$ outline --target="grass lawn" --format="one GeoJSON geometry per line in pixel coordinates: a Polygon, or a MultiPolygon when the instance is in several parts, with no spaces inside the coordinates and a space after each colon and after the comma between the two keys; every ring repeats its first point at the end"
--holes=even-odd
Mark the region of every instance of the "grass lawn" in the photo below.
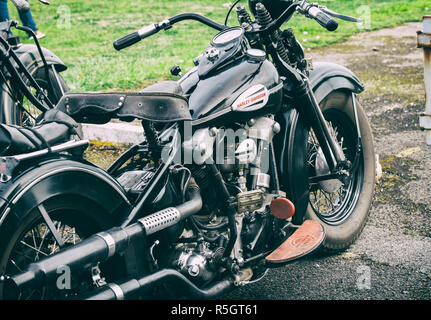
{"type": "MultiPolygon", "coordinates": [[[[111,45],[114,40],[145,25],[162,20],[167,17],[184,12],[198,12],[223,24],[230,2],[226,0],[185,0],[181,1],[163,0],[51,0],[51,6],[44,6],[35,0],[31,0],[32,12],[38,26],[48,36],[41,40],[42,45],[56,53],[70,68],[62,74],[73,91],[103,91],[119,89],[126,90],[136,90],[163,79],[170,78],[169,68],[177,63],[185,71],[192,67],[192,60],[203,51],[216,31],[193,21],[181,22],[168,31],[156,35],[120,52],[115,51],[111,45]]],[[[421,21],[423,15],[431,13],[431,4],[429,0],[392,1],[372,0],[327,0],[320,3],[335,11],[363,18],[365,22],[362,26],[347,22],[339,21],[340,25],[337,31],[331,33],[322,28],[315,22],[298,15],[294,17],[288,26],[294,29],[298,38],[306,49],[342,41],[353,33],[397,25],[404,22],[421,21]]],[[[19,20],[16,10],[9,0],[10,15],[12,19],[19,20]]],[[[229,25],[237,25],[235,12],[232,12],[229,25]]],[[[22,42],[28,42],[25,34],[19,32],[22,42]]]]}

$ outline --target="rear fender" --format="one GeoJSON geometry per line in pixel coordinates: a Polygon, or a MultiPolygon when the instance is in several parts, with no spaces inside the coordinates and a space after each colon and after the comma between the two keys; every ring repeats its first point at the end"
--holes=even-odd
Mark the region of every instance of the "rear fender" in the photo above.
{"type": "Polygon", "coordinates": [[[122,213],[131,205],[121,185],[114,179],[101,169],[83,162],[67,159],[54,159],[56,160],[46,161],[30,168],[6,184],[0,184],[0,232],[5,224],[10,228],[18,227],[13,224],[18,223],[23,216],[27,214],[37,206],[42,203],[52,198],[59,196],[71,196],[77,199],[84,199],[95,204],[105,212],[114,223],[119,223],[123,217],[122,213]]]}

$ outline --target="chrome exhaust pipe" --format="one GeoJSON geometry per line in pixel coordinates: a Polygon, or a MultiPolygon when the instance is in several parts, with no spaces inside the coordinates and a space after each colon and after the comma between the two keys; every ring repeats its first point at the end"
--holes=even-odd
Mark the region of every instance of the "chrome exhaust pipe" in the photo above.
{"type": "Polygon", "coordinates": [[[211,286],[204,289],[199,288],[178,271],[171,269],[164,269],[140,279],[132,279],[119,284],[111,283],[101,288],[95,293],[85,298],[85,300],[118,300],[144,298],[147,290],[160,284],[167,284],[181,289],[181,293],[190,299],[211,299],[229,291],[234,287],[234,280],[230,278],[227,278],[216,283],[211,286]]]}
{"type": "Polygon", "coordinates": [[[107,260],[116,254],[125,252],[131,242],[141,239],[143,242],[147,236],[153,234],[173,225],[186,218],[199,212],[202,207],[202,200],[199,189],[194,180],[190,180],[189,186],[187,190],[189,200],[175,207],[167,208],[140,219],[135,223],[123,228],[119,227],[115,227],[109,230],[95,234],[84,240],[55,254],[28,265],[26,269],[22,273],[9,277],[4,280],[4,290],[6,299],[17,299],[20,292],[25,289],[32,288],[46,284],[54,283],[58,277],[57,271],[59,267],[67,266],[71,272],[82,269],[86,269],[97,264],[107,260]]]}

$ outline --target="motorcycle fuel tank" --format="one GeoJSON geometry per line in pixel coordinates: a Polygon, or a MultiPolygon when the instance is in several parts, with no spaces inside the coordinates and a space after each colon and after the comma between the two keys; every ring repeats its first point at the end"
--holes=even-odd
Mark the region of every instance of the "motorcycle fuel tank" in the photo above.
{"type": "MultiPolygon", "coordinates": [[[[189,107],[193,120],[193,126],[202,126],[215,125],[246,121],[251,118],[277,112],[281,106],[282,92],[282,85],[278,72],[272,63],[267,59],[264,51],[238,45],[239,49],[232,48],[232,43],[228,45],[219,45],[214,41],[220,34],[213,40],[210,46],[200,58],[198,67],[187,74],[180,82],[184,92],[189,96],[189,107]],[[222,60],[222,65],[218,68],[217,63],[218,58],[222,60]],[[231,50],[230,57],[226,56],[231,50]]],[[[222,31],[221,35],[227,32],[222,31]]],[[[226,34],[222,38],[227,38],[226,34]]],[[[241,44],[241,40],[236,43],[241,44]]]]}

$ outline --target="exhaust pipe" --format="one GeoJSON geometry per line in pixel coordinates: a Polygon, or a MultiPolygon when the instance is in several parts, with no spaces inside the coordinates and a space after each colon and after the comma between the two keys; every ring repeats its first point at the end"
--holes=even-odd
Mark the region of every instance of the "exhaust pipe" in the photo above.
{"type": "Polygon", "coordinates": [[[99,291],[85,298],[85,300],[113,300],[136,299],[141,295],[145,295],[145,291],[150,288],[160,284],[168,284],[181,289],[181,291],[188,299],[211,299],[229,291],[234,287],[234,280],[229,278],[220,281],[209,287],[201,290],[183,275],[177,271],[172,269],[164,269],[140,279],[132,279],[120,284],[109,284],[99,289],[99,291]]]}
{"type": "Polygon", "coordinates": [[[115,227],[109,230],[95,234],[75,245],[67,248],[58,253],[28,265],[25,271],[6,279],[4,283],[5,299],[17,299],[20,291],[30,288],[40,286],[49,283],[54,283],[58,277],[58,267],[67,266],[72,272],[81,269],[86,269],[108,259],[116,254],[125,252],[130,243],[140,239],[144,240],[146,236],[150,235],[176,224],[181,220],[186,218],[199,212],[202,207],[202,200],[199,188],[193,179],[191,179],[187,190],[189,200],[175,207],[167,208],[140,219],[135,223],[124,228],[119,227],[115,227]]]}

